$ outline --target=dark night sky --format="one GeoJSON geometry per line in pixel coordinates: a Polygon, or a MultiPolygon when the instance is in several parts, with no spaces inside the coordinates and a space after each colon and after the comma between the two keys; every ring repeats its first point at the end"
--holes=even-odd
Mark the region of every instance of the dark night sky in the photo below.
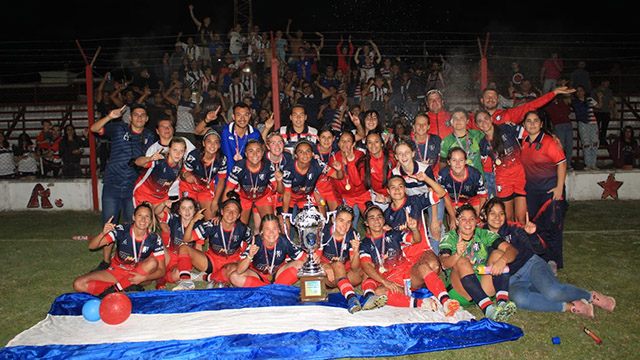
{"type": "MultiPolygon", "coordinates": [[[[632,12],[618,1],[608,2],[607,8],[596,8],[584,2],[544,2],[532,9],[525,10],[514,1],[478,1],[471,5],[461,1],[366,1],[362,0],[340,1],[281,1],[253,0],[254,22],[264,30],[285,29],[288,17],[293,19],[292,31],[300,28],[311,36],[316,31],[323,32],[328,40],[352,33],[363,41],[368,38],[395,37],[388,32],[423,32],[433,35],[413,35],[413,39],[420,36],[432,39],[454,39],[465,38],[472,43],[490,31],[494,40],[502,34],[516,33],[529,34],[520,38],[529,38],[535,34],[554,33],[557,38],[568,38],[580,33],[577,43],[585,41],[586,47],[604,33],[609,35],[603,42],[611,43],[624,33],[633,44],[620,45],[616,49],[640,47],[638,34],[627,35],[635,31],[632,12]],[[487,10],[486,4],[492,4],[491,11],[487,10]]],[[[86,47],[89,57],[98,45],[103,46],[103,57],[124,42],[116,39],[123,37],[139,37],[172,45],[178,30],[187,33],[196,31],[188,13],[188,4],[194,3],[197,18],[210,16],[219,32],[226,33],[233,23],[233,0],[155,1],[133,1],[98,2],[88,1],[41,2],[25,1],[13,2],[0,13],[0,22],[4,36],[0,48],[0,54],[16,53],[21,48],[39,53],[35,60],[44,62],[49,49],[61,49],[76,61],[80,61],[74,41],[78,38],[86,47]]],[[[0,60],[4,75],[26,65],[5,57],[5,61],[0,60]]]]}

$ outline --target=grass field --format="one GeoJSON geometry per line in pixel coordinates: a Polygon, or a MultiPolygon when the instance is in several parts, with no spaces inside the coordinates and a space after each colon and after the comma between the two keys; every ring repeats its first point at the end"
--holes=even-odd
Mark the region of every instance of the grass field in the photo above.
{"type": "MultiPolygon", "coordinates": [[[[591,201],[571,203],[565,224],[565,268],[559,272],[559,279],[590,290],[594,289],[617,298],[616,312],[610,313],[597,308],[595,320],[564,313],[539,313],[521,310],[509,322],[524,330],[524,337],[513,342],[427,354],[432,359],[509,359],[513,358],[540,359],[611,359],[634,358],[638,357],[636,347],[640,340],[640,317],[635,275],[640,268],[640,201],[591,201]],[[581,331],[586,325],[604,341],[604,345],[598,345],[581,331]],[[562,345],[552,345],[551,337],[560,337],[562,345]]],[[[72,292],[72,279],[94,268],[102,257],[101,252],[88,252],[86,241],[71,241],[73,235],[96,234],[101,230],[100,217],[98,213],[29,211],[0,213],[0,244],[4,250],[0,253],[1,275],[0,280],[0,347],[4,345],[16,335],[44,318],[53,300],[63,293],[72,292]]],[[[480,319],[482,313],[475,307],[469,307],[470,311],[480,319]]],[[[402,357],[408,359],[418,359],[426,355],[402,357]]]]}

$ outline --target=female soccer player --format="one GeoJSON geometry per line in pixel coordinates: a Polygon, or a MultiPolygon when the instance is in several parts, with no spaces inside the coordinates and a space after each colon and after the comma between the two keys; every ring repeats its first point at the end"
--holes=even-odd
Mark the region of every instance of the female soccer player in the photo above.
{"type": "MultiPolygon", "coordinates": [[[[277,178],[265,159],[263,147],[259,140],[251,139],[247,143],[245,150],[245,158],[237,162],[229,175],[224,200],[228,198],[229,192],[239,189],[240,200],[242,210],[240,219],[244,224],[248,224],[251,213],[254,206],[256,207],[261,217],[274,212],[273,204],[275,200],[273,196],[273,188],[279,192],[283,192],[282,183],[282,178],[277,178]]],[[[255,229],[259,227],[259,224],[254,224],[255,229]]]]}
{"type": "Polygon", "coordinates": [[[353,313],[361,310],[361,305],[353,288],[361,283],[364,275],[360,266],[359,252],[360,242],[359,236],[352,226],[354,216],[353,209],[346,205],[339,205],[336,209],[336,213],[333,221],[326,224],[323,231],[321,258],[327,277],[326,285],[329,287],[338,287],[338,288],[347,301],[349,313],[353,313]]]}
{"type": "Polygon", "coordinates": [[[535,224],[529,220],[528,214],[525,215],[526,219],[524,226],[517,223],[509,222],[506,217],[505,205],[500,199],[494,198],[487,202],[483,210],[483,216],[486,223],[485,228],[497,234],[502,238],[507,240],[518,250],[518,254],[513,262],[509,264],[510,270],[509,295],[518,308],[535,311],[569,312],[586,316],[590,318],[594,317],[594,305],[609,311],[613,311],[616,304],[615,298],[593,291],[588,291],[567,283],[561,283],[556,278],[546,262],[538,254],[545,252],[545,245],[536,232],[537,228],[535,224]]]}
{"type": "MultiPolygon", "coordinates": [[[[277,132],[272,132],[265,136],[265,142],[267,150],[265,156],[271,169],[274,173],[278,172],[283,173],[285,169],[294,161],[293,155],[289,152],[284,150],[285,142],[281,134],[277,132]]],[[[277,213],[282,213],[282,206],[283,194],[277,192],[274,188],[272,193],[275,198],[274,209],[277,213]]]]}
{"type": "Polygon", "coordinates": [[[363,113],[364,121],[360,121],[360,117],[349,115],[356,128],[356,148],[364,152],[367,152],[367,136],[372,132],[377,132],[381,137],[385,146],[390,137],[390,133],[386,129],[383,120],[380,119],[379,113],[375,110],[368,110],[363,113]]]}
{"type": "Polygon", "coordinates": [[[477,212],[481,208],[486,200],[487,194],[482,175],[476,168],[467,165],[466,153],[459,147],[454,147],[449,150],[447,161],[449,165],[442,168],[440,172],[437,180],[447,192],[448,196],[444,197],[445,202],[445,206],[449,216],[449,229],[456,229],[456,218],[455,209],[468,202],[477,212]],[[453,193],[453,198],[450,197],[453,193]]]}
{"type": "Polygon", "coordinates": [[[475,121],[477,126],[485,135],[485,137],[489,142],[494,155],[494,166],[496,189],[497,196],[504,202],[508,221],[517,221],[524,225],[525,215],[527,211],[525,184],[526,185],[525,172],[520,159],[521,151],[520,139],[524,136],[522,127],[507,123],[499,125],[494,124],[490,114],[485,110],[481,110],[475,113],[475,121]]]}
{"type": "Polygon", "coordinates": [[[364,156],[359,159],[356,164],[360,172],[366,189],[370,191],[372,200],[379,208],[386,209],[390,201],[387,189],[387,181],[391,174],[391,171],[395,165],[393,158],[384,146],[384,141],[380,133],[373,131],[368,134],[366,138],[366,143],[367,151],[364,156]]]}
{"type": "Polygon", "coordinates": [[[190,197],[199,202],[201,209],[204,209],[204,216],[206,220],[212,219],[217,212],[220,200],[224,191],[227,174],[227,161],[226,156],[222,153],[220,145],[220,136],[215,130],[209,129],[203,137],[202,143],[203,147],[201,152],[196,149],[192,151],[187,155],[182,176],[184,181],[180,181],[180,193],[184,197],[190,197]]]}
{"type": "Polygon", "coordinates": [[[133,195],[134,204],[138,205],[146,201],[156,206],[169,198],[168,193],[172,185],[178,178],[183,166],[183,159],[186,147],[186,142],[181,137],[174,137],[170,142],[168,154],[163,155],[161,149],[150,157],[146,156],[139,157],[135,161],[136,165],[147,168],[145,172],[141,174],[136,183],[133,195]]]}
{"type": "Polygon", "coordinates": [[[415,145],[415,160],[423,162],[432,167],[435,175],[437,175],[439,168],[439,161],[441,138],[437,135],[429,133],[430,128],[428,115],[424,113],[419,113],[415,118],[413,127],[413,131],[410,136],[415,145]]]}
{"type": "MultiPolygon", "coordinates": [[[[335,159],[335,153],[339,150],[335,142],[335,137],[330,127],[323,127],[318,134],[318,142],[314,148],[315,155],[327,166],[331,166],[335,159]]],[[[337,206],[343,202],[331,177],[323,174],[318,180],[316,187],[319,194],[323,200],[324,200],[329,211],[335,210],[337,206]]]]}
{"type": "Polygon", "coordinates": [[[405,293],[404,282],[410,279],[410,289],[416,289],[426,286],[441,303],[446,316],[452,316],[459,307],[457,300],[450,299],[443,282],[433,270],[429,260],[426,256],[422,256],[414,263],[406,258],[403,249],[406,245],[421,243],[421,236],[416,219],[407,218],[407,225],[409,232],[394,230],[385,231],[385,220],[382,210],[374,205],[367,209],[363,215],[368,232],[360,247],[360,258],[363,271],[368,277],[361,285],[364,295],[363,309],[371,306],[375,306],[384,299],[388,299],[388,304],[393,306],[410,307],[421,307],[432,308],[433,304],[430,300],[417,299],[411,297],[405,293]],[[377,294],[381,299],[371,298],[377,294]]]}
{"type": "Polygon", "coordinates": [[[564,153],[558,146],[551,136],[545,133],[542,128],[542,120],[537,112],[528,112],[524,119],[524,127],[529,136],[524,140],[521,158],[526,177],[526,184],[525,188],[528,212],[533,215],[532,221],[538,226],[538,232],[544,240],[548,247],[543,257],[555,271],[563,267],[562,244],[562,237],[564,218],[567,206],[565,198],[565,180],[567,164],[564,153]]]}
{"type": "Polygon", "coordinates": [[[235,270],[237,262],[240,261],[240,254],[244,252],[252,238],[252,231],[239,220],[241,212],[241,205],[237,194],[233,193],[221,206],[221,216],[219,222],[207,221],[198,225],[189,233],[184,236],[187,244],[195,242],[196,246],[180,246],[177,263],[180,282],[173,290],[193,290],[195,286],[190,276],[191,267],[194,267],[202,273],[202,279],[208,282],[208,288],[212,287],[217,283],[229,283],[228,275],[235,270]],[[206,242],[209,248],[203,253],[202,245],[206,242]]]}
{"type": "Polygon", "coordinates": [[[111,261],[111,266],[105,270],[97,270],[81,276],[74,281],[73,286],[76,292],[85,292],[102,297],[116,291],[123,291],[133,284],[142,284],[163,277],[165,273],[164,249],[161,239],[154,231],[155,218],[150,204],[144,203],[137,206],[134,211],[133,224],[117,225],[112,223],[113,217],[105,224],[101,233],[91,239],[88,246],[90,250],[95,250],[112,243],[116,243],[116,251],[111,261]]]}
{"type": "Polygon", "coordinates": [[[314,158],[313,151],[313,144],[308,141],[303,139],[297,143],[294,149],[295,160],[285,170],[283,176],[284,193],[283,198],[283,213],[288,213],[296,207],[301,208],[306,204],[309,196],[314,200],[318,181],[322,175],[336,179],[342,179],[344,175],[341,162],[333,162],[331,166],[327,166],[319,160],[314,158]]]}
{"type": "Polygon", "coordinates": [[[345,132],[340,135],[338,142],[339,151],[335,155],[335,161],[342,162],[344,176],[341,180],[334,179],[333,183],[345,204],[354,209],[354,216],[353,223],[356,229],[360,213],[366,209],[366,203],[371,200],[370,192],[365,187],[362,180],[361,174],[356,165],[359,159],[365,155],[364,153],[359,150],[355,149],[355,136],[350,132],[345,132]]]}
{"type": "Polygon", "coordinates": [[[299,247],[294,244],[280,231],[281,227],[277,216],[268,213],[262,220],[260,227],[260,234],[253,237],[250,244],[241,256],[236,269],[229,274],[229,280],[234,286],[243,287],[256,287],[276,283],[276,284],[293,285],[298,279],[298,272],[307,256],[299,247]]]}
{"type": "Polygon", "coordinates": [[[517,254],[517,250],[498,235],[485,229],[477,228],[477,216],[474,207],[469,204],[465,204],[457,209],[456,218],[458,228],[445,234],[440,244],[440,260],[443,268],[446,269],[452,286],[461,296],[476,303],[487,317],[497,321],[505,321],[516,312],[516,305],[509,299],[509,274],[505,271],[505,267],[514,260],[517,254]],[[491,266],[491,271],[487,275],[477,270],[481,266],[491,266]],[[489,296],[496,296],[497,305],[494,305],[489,296]]]}
{"type": "MultiPolygon", "coordinates": [[[[166,262],[166,272],[163,278],[156,280],[156,289],[164,289],[166,282],[173,283],[179,281],[178,262],[178,255],[179,249],[183,244],[190,247],[194,247],[194,243],[189,242],[185,242],[186,234],[190,234],[193,230],[195,226],[199,225],[203,217],[204,209],[199,209],[195,200],[188,197],[184,197],[177,202],[177,214],[171,212],[171,208],[174,201],[170,200],[166,200],[162,205],[156,207],[155,212],[160,223],[166,224],[169,230],[169,242],[164,244],[167,251],[166,262]]],[[[198,250],[202,249],[201,244],[195,244],[198,250]]],[[[191,266],[188,270],[190,272],[191,266]]]]}

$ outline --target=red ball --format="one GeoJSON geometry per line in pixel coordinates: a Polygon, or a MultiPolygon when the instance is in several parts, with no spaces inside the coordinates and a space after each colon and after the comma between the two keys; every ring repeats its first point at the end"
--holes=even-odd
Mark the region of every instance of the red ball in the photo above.
{"type": "Polygon", "coordinates": [[[103,298],[100,304],[99,310],[100,318],[106,323],[112,325],[117,325],[127,320],[131,314],[132,304],[128,296],[120,292],[116,292],[108,295],[103,298]]]}

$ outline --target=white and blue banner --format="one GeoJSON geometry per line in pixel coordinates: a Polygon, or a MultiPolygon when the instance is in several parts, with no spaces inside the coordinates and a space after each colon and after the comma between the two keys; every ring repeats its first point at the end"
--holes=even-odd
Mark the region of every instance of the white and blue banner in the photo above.
{"type": "Polygon", "coordinates": [[[101,321],[89,322],[82,315],[82,307],[87,300],[96,298],[87,294],[64,294],[56,299],[45,319],[16,336],[0,352],[0,359],[27,359],[31,358],[68,359],[131,359],[135,358],[188,359],[194,358],[223,359],[323,359],[351,357],[395,356],[482,345],[515,340],[523,335],[521,328],[485,319],[476,321],[470,313],[461,309],[452,317],[445,317],[441,311],[434,312],[421,309],[390,307],[348,314],[343,296],[338,293],[330,294],[330,302],[299,304],[299,288],[293,286],[272,285],[259,288],[232,288],[175,292],[167,291],[151,291],[127,294],[132,302],[132,314],[123,324],[109,325],[101,321]]]}

